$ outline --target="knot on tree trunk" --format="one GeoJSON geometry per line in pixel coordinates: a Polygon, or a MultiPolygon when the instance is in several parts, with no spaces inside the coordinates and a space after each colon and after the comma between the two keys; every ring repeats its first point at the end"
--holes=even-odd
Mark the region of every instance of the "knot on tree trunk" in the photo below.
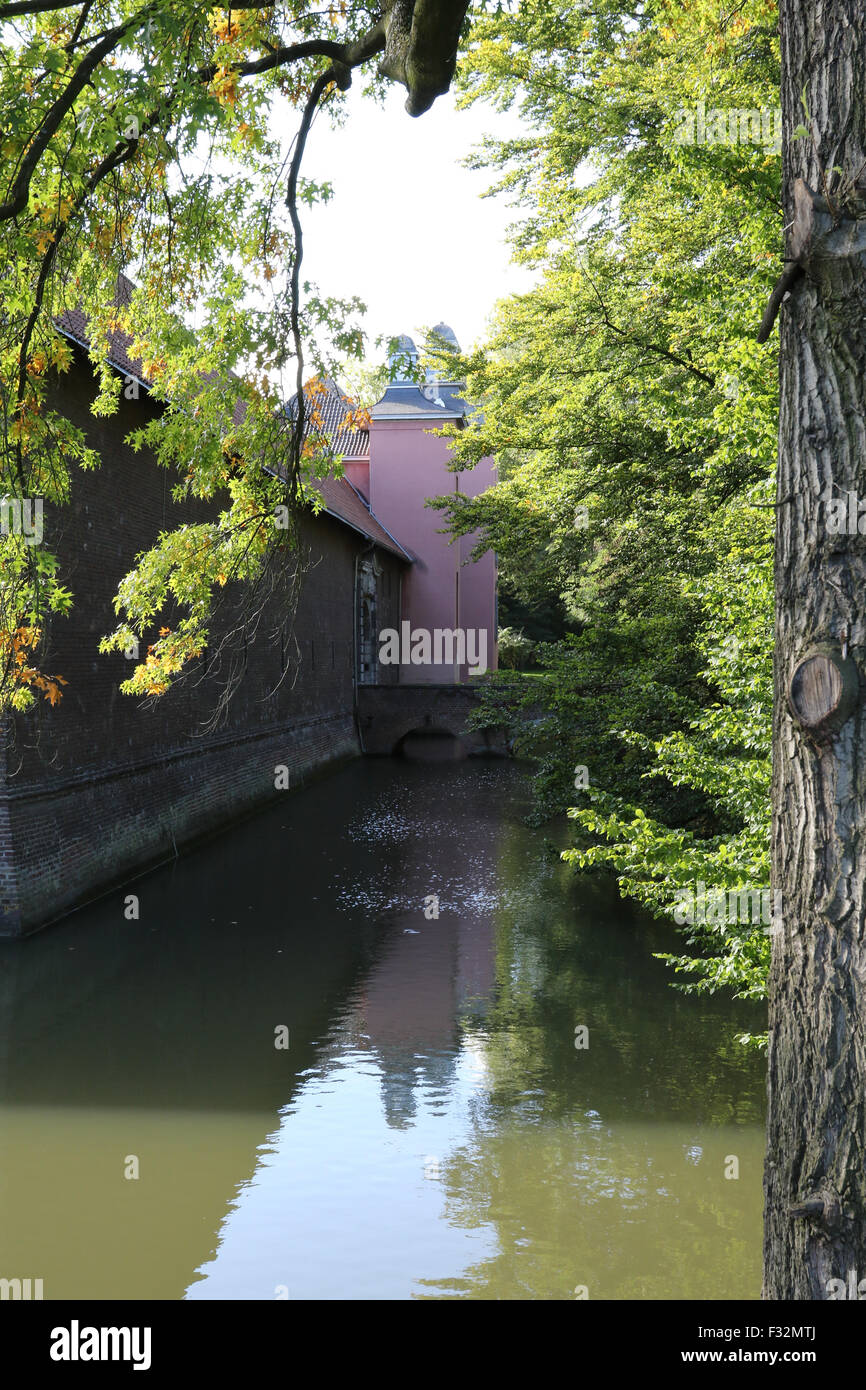
{"type": "Polygon", "coordinates": [[[866,249],[866,192],[862,185],[842,185],[836,196],[818,194],[802,179],[796,179],[794,186],[794,215],[789,244],[791,258],[805,266],[818,257],[836,259],[861,255],[866,249]]]}
{"type": "Polygon", "coordinates": [[[380,74],[404,85],[409,92],[405,107],[410,115],[417,116],[428,110],[437,97],[448,92],[454,74],[460,34],[468,7],[468,0],[391,0],[384,11],[385,51],[379,67],[380,74]]]}
{"type": "Polygon", "coordinates": [[[791,715],[798,725],[814,739],[829,739],[839,732],[857,707],[860,697],[860,676],[856,663],[836,643],[822,643],[809,648],[795,663],[788,687],[788,704],[791,715]]]}
{"type": "Polygon", "coordinates": [[[788,1209],[789,1216],[794,1220],[809,1220],[820,1223],[823,1228],[832,1229],[840,1224],[842,1214],[840,1200],[837,1194],[828,1188],[817,1193],[811,1194],[790,1205],[788,1209]]]}

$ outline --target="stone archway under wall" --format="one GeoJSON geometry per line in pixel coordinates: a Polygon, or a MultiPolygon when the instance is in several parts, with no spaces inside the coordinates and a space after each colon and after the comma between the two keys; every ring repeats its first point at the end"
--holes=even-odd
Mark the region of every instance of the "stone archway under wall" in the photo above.
{"type": "Polygon", "coordinates": [[[467,720],[476,703],[477,691],[470,685],[444,685],[421,684],[388,686],[374,685],[358,686],[358,718],[363,750],[366,754],[386,756],[398,753],[408,737],[453,738],[459,747],[459,756],[505,755],[507,751],[504,731],[500,729],[473,730],[467,729],[467,720]]]}
{"type": "Polygon", "coordinates": [[[400,738],[392,751],[394,755],[404,757],[414,761],[451,761],[470,757],[471,749],[464,737],[449,730],[430,725],[411,729],[400,738]]]}

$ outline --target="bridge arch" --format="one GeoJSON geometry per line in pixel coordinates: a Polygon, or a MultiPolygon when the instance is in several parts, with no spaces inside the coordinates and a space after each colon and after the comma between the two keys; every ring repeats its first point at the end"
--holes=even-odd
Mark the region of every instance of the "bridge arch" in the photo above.
{"type": "Polygon", "coordinates": [[[457,728],[445,727],[442,722],[432,722],[411,726],[398,736],[391,752],[395,755],[413,759],[442,761],[468,757],[470,749],[463,735],[464,731],[462,726],[457,728]]]}
{"type": "Polygon", "coordinates": [[[450,739],[456,744],[454,756],[470,756],[479,752],[506,752],[502,730],[468,730],[467,720],[476,703],[478,692],[470,685],[413,685],[359,685],[358,690],[358,726],[364,752],[375,755],[390,755],[404,751],[407,739],[450,739]]]}

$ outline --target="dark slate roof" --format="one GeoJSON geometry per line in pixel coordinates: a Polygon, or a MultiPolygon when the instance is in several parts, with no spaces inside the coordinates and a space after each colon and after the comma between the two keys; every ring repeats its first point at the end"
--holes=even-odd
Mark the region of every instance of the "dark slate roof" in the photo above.
{"type": "Polygon", "coordinates": [[[372,409],[373,419],[403,418],[446,419],[462,418],[469,412],[469,407],[462,394],[464,388],[462,383],[449,383],[433,381],[426,383],[390,383],[382,398],[372,409]],[[437,399],[443,401],[441,405],[436,403],[437,399]]]}
{"type": "MultiPolygon", "coordinates": [[[[130,336],[115,330],[108,335],[110,363],[126,375],[130,375],[149,388],[154,383],[144,376],[141,359],[129,357],[127,350],[132,340],[130,336]]],[[[89,349],[91,342],[88,317],[80,307],[66,310],[54,319],[55,327],[63,334],[89,349]]],[[[119,307],[129,304],[134,288],[132,283],[125,275],[119,275],[113,303],[119,307]]]]}
{"type": "MultiPolygon", "coordinates": [[[[404,560],[411,562],[411,557],[373,515],[361,496],[345,478],[312,479],[313,484],[322,495],[327,513],[404,560]]],[[[154,384],[143,375],[141,360],[130,358],[128,351],[132,338],[115,330],[109,334],[109,361],[117,370],[138,380],[147,390],[154,384]]],[[[332,381],[328,393],[316,396],[325,429],[338,427],[352,405],[332,381]]],[[[60,332],[86,348],[91,347],[87,316],[80,308],[65,311],[55,319],[55,325],[60,332]]],[[[337,428],[334,446],[334,453],[363,455],[369,452],[369,434],[367,430],[341,431],[337,428]]],[[[119,306],[128,303],[134,287],[125,276],[120,276],[114,303],[119,306]]],[[[235,411],[235,423],[241,423],[246,404],[239,399],[235,411]]]]}
{"type": "Polygon", "coordinates": [[[444,322],[440,322],[431,331],[431,337],[438,339],[447,344],[459,352],[459,344],[455,334],[452,328],[444,322]]]}

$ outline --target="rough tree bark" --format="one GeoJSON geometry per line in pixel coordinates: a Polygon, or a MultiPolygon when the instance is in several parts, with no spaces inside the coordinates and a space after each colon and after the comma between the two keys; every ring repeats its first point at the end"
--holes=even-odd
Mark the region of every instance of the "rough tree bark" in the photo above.
{"type": "MultiPolygon", "coordinates": [[[[787,257],[802,266],[781,311],[781,402],[777,512],[773,874],[783,911],[774,929],[771,991],[764,1297],[771,1299],[825,1299],[866,1296],[866,754],[866,536],[857,529],[858,505],[866,502],[866,220],[866,5],[863,0],[781,0],[783,149],[787,257]],[[814,139],[792,137],[797,125],[811,123],[814,139]]],[[[866,506],[859,522],[866,533],[866,506]]]]}
{"type": "Polygon", "coordinates": [[[430,108],[437,96],[444,95],[449,89],[455,70],[460,34],[468,7],[468,0],[386,0],[383,10],[385,34],[385,50],[380,67],[381,74],[406,86],[409,93],[405,108],[412,116],[418,116],[430,108]]]}

